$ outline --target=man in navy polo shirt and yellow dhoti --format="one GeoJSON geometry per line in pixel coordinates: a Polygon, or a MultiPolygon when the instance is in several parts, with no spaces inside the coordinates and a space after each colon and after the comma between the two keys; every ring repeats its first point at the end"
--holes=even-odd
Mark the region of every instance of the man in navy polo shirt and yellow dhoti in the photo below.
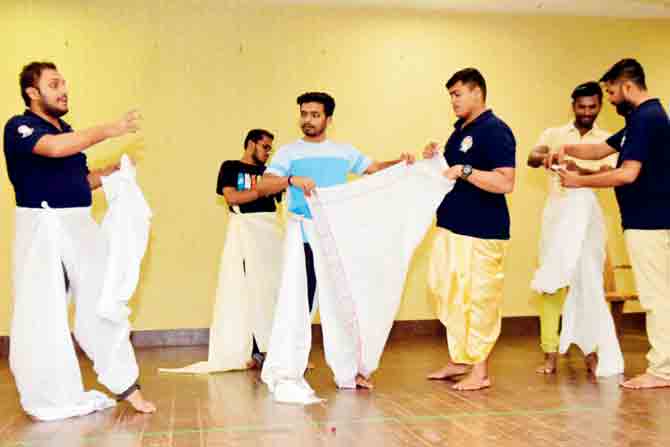
{"type": "Polygon", "coordinates": [[[647,356],[649,366],[645,373],[622,383],[625,388],[636,389],[670,387],[670,177],[667,170],[670,165],[670,121],[659,100],[650,96],[647,90],[644,70],[640,63],[633,59],[623,59],[614,65],[600,80],[605,85],[609,100],[626,120],[626,127],[601,144],[574,144],[562,146],[555,156],[547,158],[545,162],[548,167],[557,162],[562,164],[566,155],[584,159],[598,160],[619,152],[617,168],[606,172],[585,176],[564,169],[560,171],[563,186],[575,188],[584,187],[595,188],[614,187],[621,214],[625,240],[632,265],[641,304],[646,312],[647,332],[651,348],[647,356]]]}
{"type": "MultiPolygon", "coordinates": [[[[504,277],[504,263],[510,232],[510,218],[505,196],[514,189],[516,139],[509,127],[486,107],[486,83],[480,72],[473,68],[467,68],[454,74],[446,84],[457,119],[454,131],[446,143],[444,155],[449,166],[445,174],[449,178],[458,180],[454,188],[444,199],[437,212],[438,232],[435,239],[429,266],[429,286],[438,299],[438,316],[446,327],[450,357],[447,365],[427,377],[437,380],[466,375],[452,387],[463,391],[483,389],[491,385],[487,363],[489,355],[500,333],[504,277]]],[[[430,158],[438,153],[437,143],[431,143],[424,149],[424,157],[430,158]]]]}
{"type": "Polygon", "coordinates": [[[138,412],[155,412],[155,406],[144,399],[137,383],[139,372],[129,334],[128,318],[103,318],[100,309],[109,285],[111,244],[91,216],[92,190],[102,186],[105,177],[119,169],[117,164],[99,171],[89,171],[84,150],[102,141],[137,131],[139,115],[132,111],[120,120],[76,132],[60,118],[68,112],[68,94],[65,81],[53,63],[34,62],[24,67],[20,75],[21,94],[28,110],[10,119],[4,128],[4,150],[9,178],[14,187],[16,199],[16,233],[13,251],[13,273],[14,307],[11,330],[10,368],[14,376],[24,410],[38,420],[52,420],[82,415],[113,406],[115,402],[98,391],[84,392],[80,371],[68,324],[67,287],[72,293],[76,306],[74,334],[80,346],[92,361],[100,382],[116,395],[118,400],[127,400],[138,412]]]}

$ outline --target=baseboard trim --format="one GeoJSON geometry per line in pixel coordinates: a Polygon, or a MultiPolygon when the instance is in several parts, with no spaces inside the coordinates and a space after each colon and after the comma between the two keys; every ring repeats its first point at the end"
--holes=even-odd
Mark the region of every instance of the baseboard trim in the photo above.
{"type": "MultiPolygon", "coordinates": [[[[138,348],[192,346],[200,346],[209,344],[209,328],[198,329],[150,330],[132,331],[131,338],[133,345],[138,348]]],[[[434,336],[445,337],[445,327],[437,320],[405,320],[395,322],[392,328],[390,336],[390,340],[400,340],[420,336],[434,336]]],[[[505,317],[502,321],[501,336],[539,336],[539,318],[535,316],[522,316],[520,317],[505,317]]],[[[645,313],[629,313],[624,315],[620,330],[624,332],[636,332],[645,331],[645,313]]],[[[0,336],[0,357],[7,357],[9,352],[9,336],[0,336]]],[[[322,342],[321,328],[320,324],[314,324],[311,329],[314,342],[322,342]]]]}

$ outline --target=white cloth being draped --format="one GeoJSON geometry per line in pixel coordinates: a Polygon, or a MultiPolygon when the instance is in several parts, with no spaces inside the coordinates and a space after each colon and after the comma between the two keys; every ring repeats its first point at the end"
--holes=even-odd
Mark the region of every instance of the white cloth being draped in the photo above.
{"type": "Polygon", "coordinates": [[[447,166],[443,156],[409,165],[403,163],[351,183],[317,190],[308,201],[314,221],[291,218],[287,228],[284,257],[285,263],[270,345],[262,376],[277,401],[308,404],[319,400],[303,378],[311,343],[310,318],[306,301],[306,283],[301,228],[312,246],[317,277],[317,296],[322,325],[326,360],[333,371],[339,388],[354,388],[357,373],[368,377],[376,370],[401,299],[405,279],[411,258],[433,220],[436,209],[454,184],[442,175],[447,166]]]}
{"type": "Polygon", "coordinates": [[[531,283],[531,288],[540,293],[554,293],[561,288],[569,286],[569,292],[563,308],[563,322],[560,340],[560,352],[565,353],[572,343],[577,344],[584,353],[598,352],[599,360],[596,376],[608,376],[623,373],[624,363],[613,320],[605,299],[603,273],[606,251],[606,229],[602,212],[594,192],[586,187],[549,195],[544,211],[540,247],[540,264],[531,283]]]}
{"type": "MultiPolygon", "coordinates": [[[[130,326],[127,320],[116,322],[101,317],[98,312],[103,284],[108,283],[110,251],[125,252],[112,244],[134,243],[120,239],[108,240],[98,224],[91,217],[90,208],[51,209],[45,202],[42,209],[16,207],[16,231],[13,255],[14,308],[10,337],[10,368],[14,376],[24,410],[36,419],[48,421],[83,415],[113,406],[116,402],[99,391],[84,391],[81,374],[68,323],[68,298],[65,287],[64,270],[67,274],[76,308],[74,334],[80,346],[91,360],[99,381],[115,394],[120,394],[137,381],[139,372],[133,349],[129,339],[130,326]]],[[[113,261],[124,264],[135,261],[120,256],[113,261]]],[[[114,201],[110,206],[110,213],[115,205],[114,201]]],[[[124,289],[113,285],[114,290],[124,289]]]]}
{"type": "Polygon", "coordinates": [[[230,213],[227,234],[219,268],[219,276],[210,335],[208,360],[177,369],[160,368],[161,372],[198,374],[244,369],[251,356],[253,339],[254,337],[261,352],[265,352],[268,346],[278,288],[281,260],[281,229],[276,213],[254,213],[238,214],[230,213]]]}
{"type": "Polygon", "coordinates": [[[143,194],[136,181],[136,170],[126,154],[121,157],[120,170],[108,176],[102,178],[103,188],[109,208],[100,226],[109,244],[109,260],[98,310],[100,315],[117,323],[126,322],[130,314],[130,310],[127,305],[138,285],[142,259],[146,251],[149,239],[150,221],[152,214],[143,194]]]}

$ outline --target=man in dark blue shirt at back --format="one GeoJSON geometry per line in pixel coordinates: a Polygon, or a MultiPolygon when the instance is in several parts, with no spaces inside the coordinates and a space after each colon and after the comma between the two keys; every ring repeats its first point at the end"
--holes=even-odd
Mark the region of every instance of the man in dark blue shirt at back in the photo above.
{"type": "Polygon", "coordinates": [[[561,170],[562,184],[567,187],[614,187],[620,210],[626,243],[632,265],[641,304],[647,313],[647,331],[651,349],[647,356],[649,367],[645,373],[622,383],[623,387],[635,389],[670,387],[670,174],[670,121],[659,100],[650,96],[647,89],[643,67],[635,59],[623,59],[614,65],[601,79],[611,102],[626,120],[626,127],[608,139],[606,143],[569,145],[563,146],[555,156],[546,160],[547,167],[556,162],[561,164],[565,155],[594,160],[601,159],[618,152],[617,168],[606,172],[586,176],[582,176],[572,171],[561,170]]]}

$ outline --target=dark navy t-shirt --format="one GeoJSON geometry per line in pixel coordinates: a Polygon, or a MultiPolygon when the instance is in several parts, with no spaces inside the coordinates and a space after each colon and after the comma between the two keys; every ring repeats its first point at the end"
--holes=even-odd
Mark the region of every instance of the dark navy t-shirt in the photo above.
{"type": "Polygon", "coordinates": [[[639,229],[643,230],[670,229],[670,120],[658,99],[650,99],[639,105],[626,119],[626,127],[608,139],[607,144],[619,152],[617,167],[621,166],[625,160],[633,160],[641,162],[641,169],[637,179],[633,183],[617,187],[615,191],[622,218],[623,229],[639,229]]]}
{"type": "Polygon", "coordinates": [[[4,127],[4,151],[9,179],[14,187],[17,207],[40,208],[43,201],[47,202],[48,206],[54,208],[89,207],[93,201],[87,177],[88,171],[86,156],[82,153],[60,158],[47,157],[32,153],[39,139],[46,135],[72,132],[72,128],[61,119],[60,123],[62,130],[27,109],[24,115],[13,116],[4,127]]]}
{"type": "MultiPolygon", "coordinates": [[[[510,218],[505,195],[488,192],[479,188],[467,181],[459,179],[451,192],[446,195],[437,211],[437,225],[458,234],[477,238],[506,240],[510,239],[510,218]]],[[[505,167],[515,167],[515,159],[516,141],[511,129],[489,109],[464,128],[462,119],[455,123],[455,129],[446,143],[444,155],[449,166],[470,164],[474,169],[489,171],[505,167]]]]}

